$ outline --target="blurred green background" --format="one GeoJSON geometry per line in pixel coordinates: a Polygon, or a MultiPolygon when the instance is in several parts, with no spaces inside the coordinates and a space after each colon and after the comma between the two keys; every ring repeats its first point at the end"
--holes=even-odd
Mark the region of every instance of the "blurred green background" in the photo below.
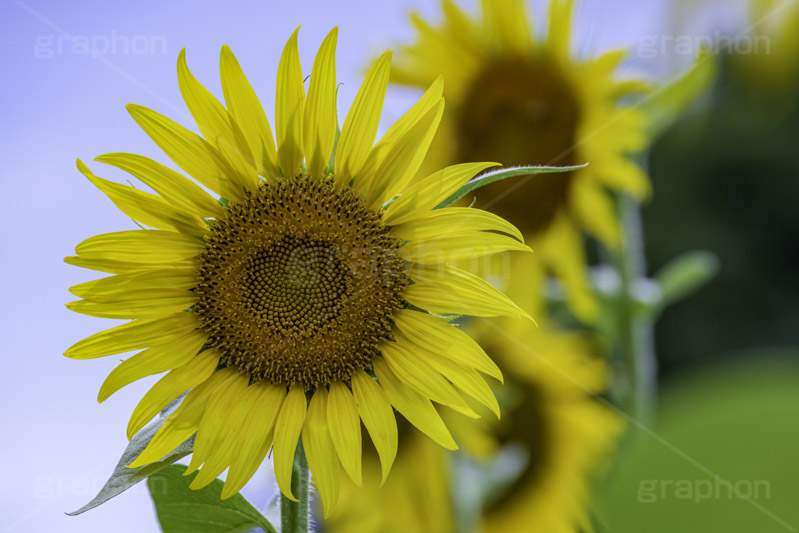
{"type": "Polygon", "coordinates": [[[793,524],[799,523],[799,508],[796,504],[796,480],[799,476],[799,465],[794,459],[799,443],[799,351],[769,355],[754,350],[748,359],[711,365],[684,373],[666,381],[660,397],[658,422],[650,428],[632,426],[631,431],[635,441],[620,458],[608,482],[597,494],[600,517],[599,532],[628,533],[722,532],[727,533],[775,533],[795,531],[793,524]]]}
{"type": "Polygon", "coordinates": [[[660,389],[655,423],[645,427],[631,421],[631,433],[606,482],[597,493],[599,532],[689,532],[762,533],[794,531],[799,519],[796,486],[799,470],[795,457],[799,444],[799,285],[796,274],[799,263],[799,94],[799,54],[778,44],[766,57],[724,53],[717,57],[719,74],[695,109],[670,127],[653,145],[648,161],[655,199],[642,210],[649,272],[654,273],[679,254],[688,250],[707,250],[718,256],[720,268],[714,280],[690,297],[667,308],[655,327],[660,389]]]}
{"type": "Polygon", "coordinates": [[[745,64],[750,58],[721,55],[719,77],[696,110],[675,124],[655,144],[648,159],[655,199],[643,209],[646,251],[651,273],[656,271],[672,258],[687,250],[702,249],[714,252],[721,262],[717,277],[692,297],[669,308],[657,323],[655,335],[661,376],[667,377],[685,365],[707,360],[743,356],[742,352],[757,347],[799,346],[799,282],[796,275],[799,264],[799,119],[799,78],[775,87],[773,79],[750,77],[745,64]]]}

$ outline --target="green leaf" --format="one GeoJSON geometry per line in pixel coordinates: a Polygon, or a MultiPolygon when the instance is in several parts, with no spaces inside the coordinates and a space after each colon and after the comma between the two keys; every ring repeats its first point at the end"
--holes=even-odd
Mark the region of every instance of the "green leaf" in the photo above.
{"type": "Polygon", "coordinates": [[[470,193],[482,187],[492,183],[512,177],[547,173],[566,172],[584,168],[587,164],[581,165],[564,167],[534,166],[505,168],[485,173],[469,181],[435,208],[440,209],[448,206],[470,193]]]}
{"type": "Polygon", "coordinates": [[[138,432],[130,441],[110,477],[96,497],[87,504],[76,511],[66,514],[73,516],[83,513],[102,504],[167,466],[192,452],[194,436],[190,438],[158,462],[135,468],[127,467],[144,449],[169,415],[176,409],[183,397],[181,396],[164,409],[158,418],[138,432]]]}
{"type": "Polygon", "coordinates": [[[647,137],[653,141],[690,107],[697,101],[715,78],[717,73],[717,61],[712,51],[703,47],[692,66],[688,70],[665,87],[655,92],[641,103],[642,108],[649,118],[647,137]]]}
{"type": "Polygon", "coordinates": [[[662,308],[676,301],[683,299],[696,291],[709,282],[719,270],[719,262],[716,256],[710,252],[704,251],[695,251],[683,254],[670,262],[659,271],[655,279],[661,293],[661,299],[658,307],[662,308]]]}
{"type": "Polygon", "coordinates": [[[184,465],[172,465],[161,470],[149,478],[147,483],[154,503],[159,522],[164,533],[244,533],[256,528],[261,528],[268,533],[276,533],[274,526],[238,493],[226,500],[221,500],[223,482],[217,479],[205,488],[198,490],[192,490],[188,487],[197,473],[187,476],[182,475],[186,469],[184,465]]]}

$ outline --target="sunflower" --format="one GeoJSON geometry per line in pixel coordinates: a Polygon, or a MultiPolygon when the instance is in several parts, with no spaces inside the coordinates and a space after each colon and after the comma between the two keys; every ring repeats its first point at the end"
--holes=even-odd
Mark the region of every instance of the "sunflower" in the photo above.
{"type": "Polygon", "coordinates": [[[489,185],[476,194],[477,205],[499,214],[518,226],[541,261],[539,268],[545,268],[566,283],[568,301],[578,317],[591,323],[597,317],[598,308],[585,276],[585,259],[580,232],[584,229],[610,246],[619,246],[621,235],[608,189],[624,191],[640,198],[649,194],[649,182],[643,171],[626,156],[644,147],[645,116],[631,105],[619,105],[619,98],[644,91],[647,86],[636,81],[615,82],[614,71],[626,54],[622,51],[612,52],[587,62],[570,57],[572,1],[551,0],[547,39],[531,38],[531,26],[524,0],[482,0],[482,17],[474,21],[449,0],[443,0],[444,20],[438,28],[431,25],[415,13],[410,16],[419,33],[416,43],[402,48],[392,72],[392,83],[424,87],[441,72],[447,81],[447,109],[428,161],[435,165],[486,158],[510,165],[568,165],[591,163],[587,167],[570,172],[521,178],[489,185]]]}
{"type": "Polygon", "coordinates": [[[535,329],[502,318],[472,323],[471,332],[484,343],[487,352],[496,359],[506,378],[502,420],[470,426],[461,416],[453,433],[473,436],[463,446],[477,458],[489,458],[492,450],[510,446],[523,450],[526,459],[511,483],[492,495],[483,513],[483,528],[486,533],[527,530],[569,533],[592,530],[590,517],[592,484],[601,473],[623,430],[623,421],[607,404],[597,399],[609,386],[609,369],[603,357],[605,349],[595,334],[580,330],[565,330],[547,315],[545,301],[538,290],[544,280],[536,278],[535,257],[517,256],[512,263],[505,288],[524,311],[536,313],[539,328],[535,329]]]}
{"type": "Polygon", "coordinates": [[[276,479],[283,494],[291,499],[292,462],[300,439],[328,515],[336,503],[341,468],[358,485],[362,479],[361,421],[380,456],[384,481],[398,449],[395,409],[438,444],[451,449],[457,447],[431,400],[476,418],[464,395],[498,413],[497,401],[480,373],[500,378],[500,370],[469,336],[436,315],[527,316],[522,310],[484,280],[448,264],[459,259],[512,250],[527,250],[517,229],[499,217],[476,209],[434,208],[476,174],[494,163],[452,165],[412,184],[443,113],[443,81],[437,78],[420,100],[373,146],[390,73],[391,51],[384,53],[369,70],[337,135],[335,56],[336,28],[324,40],[315,59],[306,96],[295,31],[284,48],[277,72],[276,109],[276,145],[265,113],[229,47],[221,48],[220,70],[225,106],[190,74],[182,51],[178,60],[179,88],[202,136],[145,107],[127,106],[134,120],[180,169],[200,183],[146,157],[124,153],[105,154],[96,159],[129,173],[154,190],[154,194],[100,178],[78,160],[78,169],[128,216],[149,227],[94,236],[80,243],[68,263],[114,275],[72,287],[79,299],[67,307],[90,316],[132,320],[82,340],[64,352],[69,358],[88,359],[144,349],[116,367],[99,390],[100,402],[136,379],[167,371],[136,406],[127,429],[129,439],[176,397],[189,392],[130,467],[152,464],[196,433],[188,475],[203,466],[191,487],[204,487],[227,469],[223,499],[239,491],[272,448],[276,479]]]}
{"type": "Polygon", "coordinates": [[[592,483],[603,468],[618,439],[623,426],[619,417],[593,396],[607,385],[607,369],[604,361],[597,357],[596,341],[582,333],[559,331],[547,328],[525,334],[505,325],[503,333],[493,333],[500,341],[486,349],[500,360],[507,379],[508,396],[502,421],[487,425],[498,446],[512,446],[523,451],[524,461],[513,481],[492,495],[483,513],[483,530],[487,533],[511,531],[545,531],[553,533],[573,533],[592,530],[590,516],[592,483]]]}
{"type": "MultiPolygon", "coordinates": [[[[548,533],[572,533],[591,530],[590,514],[591,486],[614,447],[623,428],[622,420],[596,398],[608,385],[608,367],[601,358],[602,348],[593,336],[580,332],[566,332],[549,322],[540,307],[541,297],[519,298],[537,310],[538,329],[503,319],[486,321],[473,331],[502,370],[506,380],[502,388],[502,419],[473,421],[455,413],[447,417],[448,424],[467,455],[486,469],[495,489],[488,493],[481,514],[482,531],[489,533],[525,531],[544,531],[548,533]]],[[[327,525],[333,533],[360,531],[421,533],[454,531],[455,519],[449,485],[432,479],[451,474],[451,455],[410,431],[405,431],[400,423],[400,445],[392,476],[382,487],[360,488],[349,482],[343,484],[339,513],[327,525]]],[[[379,474],[379,461],[375,452],[365,454],[365,470],[379,474]]],[[[516,277],[518,290],[538,286],[516,277]]],[[[530,270],[524,260],[535,260],[526,255],[515,267],[520,271],[530,270]]]]}

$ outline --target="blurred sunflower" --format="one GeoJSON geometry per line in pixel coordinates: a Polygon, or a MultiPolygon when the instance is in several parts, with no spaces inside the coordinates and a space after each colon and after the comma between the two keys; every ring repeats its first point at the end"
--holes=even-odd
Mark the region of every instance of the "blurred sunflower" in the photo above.
{"type": "Polygon", "coordinates": [[[732,59],[733,73],[738,75],[735,80],[751,91],[753,103],[758,106],[768,105],[777,107],[781,113],[788,113],[797,104],[796,87],[799,82],[799,36],[796,31],[799,21],[799,1],[750,0],[750,13],[749,20],[737,46],[733,48],[732,59]]]}
{"type": "Polygon", "coordinates": [[[541,261],[539,268],[546,268],[566,283],[570,305],[579,318],[592,322],[599,311],[587,282],[580,230],[585,230],[610,246],[618,246],[621,236],[608,189],[625,191],[641,199],[649,193],[649,182],[642,170],[627,157],[645,146],[645,115],[630,105],[620,105],[620,98],[646,91],[646,85],[637,81],[615,82],[613,73],[626,54],[619,50],[585,62],[570,56],[573,1],[551,0],[548,35],[544,40],[531,37],[531,25],[524,0],[482,0],[482,15],[475,21],[458,8],[452,0],[443,0],[444,21],[436,28],[416,14],[411,15],[419,36],[414,44],[400,49],[391,82],[424,87],[442,72],[447,82],[446,97],[449,104],[428,161],[432,166],[484,158],[510,165],[568,165],[590,163],[588,167],[570,172],[499,182],[485,187],[476,194],[477,204],[510,220],[520,228],[541,261]]]}
{"type": "Polygon", "coordinates": [[[490,163],[456,165],[411,184],[444,112],[441,79],[373,146],[390,70],[391,52],[384,53],[369,71],[344,122],[337,145],[335,53],[336,28],[323,41],[313,65],[306,97],[295,31],[284,48],[277,72],[276,146],[265,113],[230,49],[223,47],[219,64],[226,108],[189,73],[183,51],[177,60],[180,91],[203,137],[144,107],[129,105],[131,116],[178,167],[221,197],[217,200],[183,175],[142,156],[115,152],[96,159],[128,172],[156,191],[156,195],[97,177],[79,160],[79,170],[133,220],[153,228],[102,234],[81,242],[68,263],[115,275],[72,287],[71,292],[83,299],[67,305],[70,309],[91,316],[133,320],[80,341],[64,352],[70,358],[87,359],[147,348],[118,365],[101,387],[99,401],[140,377],[170,371],[143,396],[127,426],[129,438],[179,395],[190,392],[130,467],[153,463],[196,433],[189,474],[203,465],[191,488],[202,488],[229,467],[223,499],[239,491],[273,447],[276,479],[284,495],[291,499],[292,463],[300,437],[327,515],[337,500],[341,466],[357,485],[362,482],[361,420],[380,457],[384,481],[397,453],[397,430],[393,407],[441,446],[452,449],[457,446],[430,400],[477,418],[462,393],[498,414],[497,400],[479,372],[500,378],[499,369],[470,337],[431,313],[521,317],[526,314],[485,281],[445,263],[462,258],[526,248],[517,229],[499,217],[476,209],[432,209],[490,163]]]}
{"type": "Polygon", "coordinates": [[[396,461],[391,474],[383,485],[379,486],[380,466],[376,451],[366,447],[364,454],[364,486],[360,488],[347,479],[342,482],[341,495],[336,514],[324,523],[327,532],[334,533],[369,532],[374,533],[446,533],[455,531],[455,519],[451,509],[452,503],[450,458],[447,451],[419,433],[414,431],[408,422],[399,417],[398,421],[399,447],[396,461]]]}
{"type": "MultiPolygon", "coordinates": [[[[493,533],[524,531],[543,531],[549,533],[572,533],[591,530],[591,485],[615,447],[623,427],[622,420],[595,397],[608,386],[608,367],[599,356],[602,350],[596,339],[587,333],[560,331],[544,317],[541,298],[526,292],[523,304],[536,309],[539,329],[504,320],[483,321],[473,332],[502,369],[505,377],[501,398],[503,415],[501,420],[469,420],[455,413],[447,417],[447,422],[464,452],[487,469],[495,489],[486,495],[486,505],[482,512],[482,531],[493,533]],[[516,467],[509,468],[508,457],[516,467]]],[[[343,483],[339,513],[328,525],[332,533],[355,531],[373,531],[383,533],[416,533],[455,531],[455,518],[451,505],[451,486],[441,480],[442,476],[450,478],[450,454],[410,431],[400,431],[399,451],[391,478],[380,488],[359,488],[348,482],[343,483]]],[[[378,480],[379,464],[377,455],[373,452],[365,455],[365,468],[378,480]]],[[[520,257],[515,273],[527,272],[534,257],[520,257]]],[[[537,280],[529,284],[516,274],[517,292],[537,286],[537,280]]]]}

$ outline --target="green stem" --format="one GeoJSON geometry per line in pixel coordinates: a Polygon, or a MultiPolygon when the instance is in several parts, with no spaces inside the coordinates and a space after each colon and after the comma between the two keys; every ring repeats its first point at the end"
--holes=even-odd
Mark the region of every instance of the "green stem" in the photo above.
{"type": "Polygon", "coordinates": [[[618,336],[628,375],[629,389],[623,401],[628,413],[638,422],[646,423],[652,419],[656,389],[656,361],[653,340],[653,323],[649,315],[641,310],[641,305],[635,295],[635,284],[647,279],[639,205],[634,199],[626,195],[622,195],[617,203],[624,236],[624,243],[616,258],[616,266],[620,276],[621,284],[617,309],[618,336]]]}
{"type": "Polygon", "coordinates": [[[281,494],[281,533],[308,533],[309,519],[309,469],[301,440],[297,446],[293,466],[291,486],[292,493],[300,501],[294,502],[281,494]]]}

